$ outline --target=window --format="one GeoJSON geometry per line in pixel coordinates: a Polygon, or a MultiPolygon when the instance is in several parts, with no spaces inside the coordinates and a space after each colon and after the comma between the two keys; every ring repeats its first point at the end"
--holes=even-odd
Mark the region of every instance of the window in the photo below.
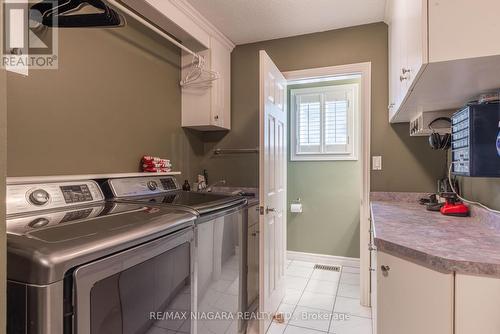
{"type": "Polygon", "coordinates": [[[323,87],[291,89],[291,151],[291,160],[357,160],[357,143],[355,126],[357,117],[358,101],[358,84],[344,84],[323,87]]]}

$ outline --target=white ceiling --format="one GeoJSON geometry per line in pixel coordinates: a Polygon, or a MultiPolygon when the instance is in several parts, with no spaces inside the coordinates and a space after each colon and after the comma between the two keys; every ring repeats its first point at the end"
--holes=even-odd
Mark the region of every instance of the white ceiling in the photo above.
{"type": "Polygon", "coordinates": [[[383,21],[386,0],[187,0],[194,7],[223,33],[236,44],[241,44],[324,31],[346,27],[376,22],[383,21]]]}

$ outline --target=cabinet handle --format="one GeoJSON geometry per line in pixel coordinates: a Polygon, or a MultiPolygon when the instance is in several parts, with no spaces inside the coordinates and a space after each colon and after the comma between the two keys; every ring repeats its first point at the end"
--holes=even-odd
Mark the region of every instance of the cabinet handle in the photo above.
{"type": "Polygon", "coordinates": [[[260,233],[258,231],[256,232],[251,233],[251,235],[255,237],[256,236],[260,233]]]}
{"type": "Polygon", "coordinates": [[[388,105],[388,109],[390,109],[394,107],[395,105],[395,103],[391,103],[388,105]]]}
{"type": "Polygon", "coordinates": [[[403,82],[403,81],[409,79],[404,75],[400,75],[400,81],[403,82]]]}
{"type": "Polygon", "coordinates": [[[216,114],[214,117],[214,120],[218,120],[219,118],[218,114],[217,116],[216,114]]]}
{"type": "Polygon", "coordinates": [[[381,265],[381,268],[380,266],[383,275],[386,276],[387,276],[390,270],[390,267],[387,265],[381,265]]]}
{"type": "Polygon", "coordinates": [[[402,74],[404,75],[411,72],[411,69],[409,68],[402,68],[402,74]]]}

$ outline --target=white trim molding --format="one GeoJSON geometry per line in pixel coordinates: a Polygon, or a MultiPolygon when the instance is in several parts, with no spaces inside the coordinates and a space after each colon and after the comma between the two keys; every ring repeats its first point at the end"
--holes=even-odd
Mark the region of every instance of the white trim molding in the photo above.
{"type": "Polygon", "coordinates": [[[287,250],[287,260],[295,260],[327,265],[339,265],[349,267],[360,268],[360,258],[355,258],[338,256],[319,254],[293,251],[287,250]]]}
{"type": "Polygon", "coordinates": [[[370,254],[368,247],[370,237],[369,233],[370,227],[370,210],[369,205],[370,183],[370,147],[371,125],[371,62],[358,63],[291,71],[283,73],[288,81],[294,81],[311,79],[316,80],[333,76],[340,76],[357,74],[361,76],[360,97],[360,111],[361,131],[360,135],[361,149],[359,157],[362,166],[361,171],[361,175],[362,185],[360,193],[360,278],[361,282],[360,289],[360,296],[361,304],[365,306],[370,306],[370,254]]]}
{"type": "Polygon", "coordinates": [[[228,48],[230,52],[234,49],[235,45],[232,41],[219,30],[209,21],[197,10],[190,4],[185,0],[170,0],[172,4],[180,10],[187,16],[195,23],[204,30],[210,35],[216,38],[228,48]]]}

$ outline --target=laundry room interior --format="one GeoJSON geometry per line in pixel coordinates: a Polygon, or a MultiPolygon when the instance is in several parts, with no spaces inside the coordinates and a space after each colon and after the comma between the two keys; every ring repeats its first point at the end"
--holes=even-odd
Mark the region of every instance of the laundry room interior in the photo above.
{"type": "Polygon", "coordinates": [[[231,1],[225,0],[1,0],[2,63],[0,70],[0,217],[4,223],[0,224],[0,332],[11,334],[115,334],[128,333],[167,334],[377,334],[447,334],[500,333],[500,226],[500,46],[495,42],[500,26],[495,14],[500,8],[496,1],[406,0],[231,1]]]}

